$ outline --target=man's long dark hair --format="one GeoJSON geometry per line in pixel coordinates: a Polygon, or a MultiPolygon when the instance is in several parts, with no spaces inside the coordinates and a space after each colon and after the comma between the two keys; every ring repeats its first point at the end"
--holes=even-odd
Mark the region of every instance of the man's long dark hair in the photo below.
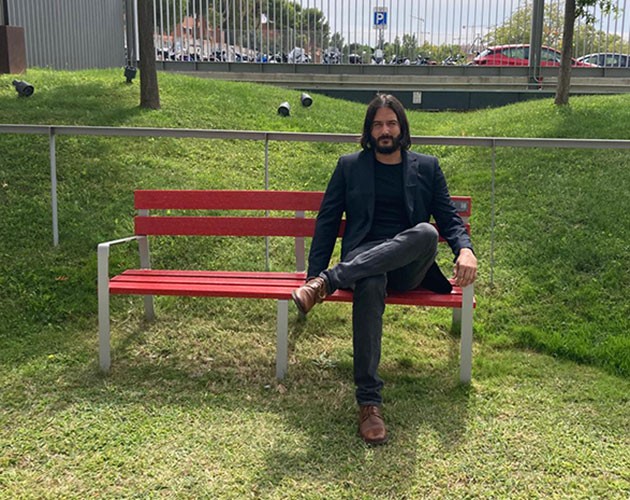
{"type": "Polygon", "coordinates": [[[391,95],[387,94],[378,94],[370,103],[366,112],[362,135],[360,141],[362,148],[366,150],[371,148],[371,134],[373,121],[377,111],[381,108],[391,108],[395,113],[399,123],[401,132],[400,145],[403,150],[409,149],[411,142],[409,127],[409,123],[403,106],[398,99],[391,95]]]}

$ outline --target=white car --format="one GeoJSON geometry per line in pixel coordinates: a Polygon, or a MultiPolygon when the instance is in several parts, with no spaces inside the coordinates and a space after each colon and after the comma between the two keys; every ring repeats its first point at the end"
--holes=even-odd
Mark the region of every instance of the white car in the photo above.
{"type": "Polygon", "coordinates": [[[591,64],[600,67],[617,67],[626,68],[630,67],[630,55],[617,53],[593,53],[581,57],[577,59],[578,61],[591,64]]]}
{"type": "Polygon", "coordinates": [[[298,64],[303,63],[310,63],[310,58],[303,48],[296,47],[290,51],[288,55],[288,63],[294,63],[298,64]]]}

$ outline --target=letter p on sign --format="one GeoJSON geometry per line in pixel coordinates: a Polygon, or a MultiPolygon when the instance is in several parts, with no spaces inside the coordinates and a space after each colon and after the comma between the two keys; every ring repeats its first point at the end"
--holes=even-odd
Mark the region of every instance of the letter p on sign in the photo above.
{"type": "Polygon", "coordinates": [[[373,22],[375,29],[385,29],[387,26],[387,12],[386,8],[382,7],[378,7],[374,9],[373,22]]]}

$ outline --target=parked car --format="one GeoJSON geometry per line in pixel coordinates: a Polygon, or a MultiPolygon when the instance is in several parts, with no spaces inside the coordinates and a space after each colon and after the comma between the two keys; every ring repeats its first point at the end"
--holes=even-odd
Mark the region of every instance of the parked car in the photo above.
{"type": "Polygon", "coordinates": [[[429,57],[422,55],[418,55],[416,58],[415,64],[418,65],[437,65],[437,62],[429,57]]]}
{"type": "MultiPolygon", "coordinates": [[[[519,44],[517,45],[505,45],[489,47],[483,51],[473,59],[472,64],[477,65],[500,66],[528,66],[530,46],[525,44],[519,44]]],[[[541,66],[559,66],[561,59],[561,52],[551,48],[543,46],[541,52],[541,66]]],[[[572,66],[585,67],[593,65],[572,59],[572,66]]]]}
{"type": "Polygon", "coordinates": [[[335,47],[330,47],[323,52],[323,64],[340,64],[341,60],[341,54],[339,50],[335,47]]]}
{"type": "Polygon", "coordinates": [[[296,47],[290,51],[288,55],[288,63],[295,64],[306,63],[310,63],[310,57],[302,47],[296,47]]]}
{"type": "Polygon", "coordinates": [[[382,65],[385,64],[385,59],[384,54],[382,49],[376,49],[372,55],[370,64],[382,65]]]}
{"type": "Polygon", "coordinates": [[[630,67],[630,55],[617,53],[592,53],[578,58],[577,61],[600,67],[619,67],[626,68],[630,67]]]}
{"type": "Polygon", "coordinates": [[[452,54],[448,56],[440,63],[443,65],[451,66],[464,64],[463,63],[465,62],[465,58],[466,57],[461,54],[457,54],[453,55],[452,54]]]}
{"type": "Polygon", "coordinates": [[[389,62],[389,64],[396,65],[410,65],[410,61],[407,57],[401,56],[394,54],[391,58],[389,62]]]}
{"type": "Polygon", "coordinates": [[[362,64],[362,59],[361,55],[354,53],[352,53],[348,55],[348,60],[349,64],[362,64]]]}

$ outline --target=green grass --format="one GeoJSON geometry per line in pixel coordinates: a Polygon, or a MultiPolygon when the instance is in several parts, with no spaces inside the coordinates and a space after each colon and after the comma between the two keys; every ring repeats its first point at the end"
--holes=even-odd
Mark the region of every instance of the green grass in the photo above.
{"type": "MultiPolygon", "coordinates": [[[[630,203],[625,192],[630,176],[627,152],[503,148],[497,151],[495,268],[493,286],[489,284],[491,154],[484,148],[425,147],[420,150],[440,156],[452,192],[474,197],[473,236],[480,262],[472,386],[468,389],[457,384],[457,339],[449,333],[449,311],[390,307],[386,313],[382,375],[386,379],[385,413],[393,441],[379,450],[364,447],[355,435],[349,305],[328,303],[315,310],[305,324],[292,317],[289,375],[282,386],[274,382],[275,307],[272,301],[157,298],[158,321],[147,325],[141,319],[141,298],[117,297],[112,301],[114,358],[111,376],[99,376],[96,361],[96,243],[132,233],[132,190],[138,188],[263,188],[263,145],[257,142],[58,136],[60,247],[52,248],[47,137],[0,134],[0,355],[0,497],[226,497],[298,498],[627,497],[630,492],[629,390],[630,360],[628,278],[630,203]]],[[[209,128],[358,133],[365,106],[318,96],[310,109],[298,107],[299,92],[245,83],[227,83],[160,73],[162,111],[140,111],[138,85],[125,86],[119,71],[58,72],[31,69],[25,78],[37,88],[33,97],[17,100],[8,75],[0,76],[0,121],[12,123],[209,128]],[[294,104],[289,119],[276,115],[277,104],[288,99],[294,104]]],[[[573,98],[569,109],[557,110],[548,99],[467,114],[409,112],[414,135],[629,138],[630,95],[573,98]]],[[[179,238],[154,241],[154,264],[166,267],[262,269],[264,246],[257,240],[179,238]]],[[[270,188],[323,190],[338,155],[355,150],[356,145],[270,143],[270,188]]],[[[271,268],[291,269],[289,241],[272,242],[271,268]]],[[[134,248],[116,248],[112,253],[114,271],[137,264],[134,248]]],[[[448,269],[447,251],[440,258],[448,269]]]]}

